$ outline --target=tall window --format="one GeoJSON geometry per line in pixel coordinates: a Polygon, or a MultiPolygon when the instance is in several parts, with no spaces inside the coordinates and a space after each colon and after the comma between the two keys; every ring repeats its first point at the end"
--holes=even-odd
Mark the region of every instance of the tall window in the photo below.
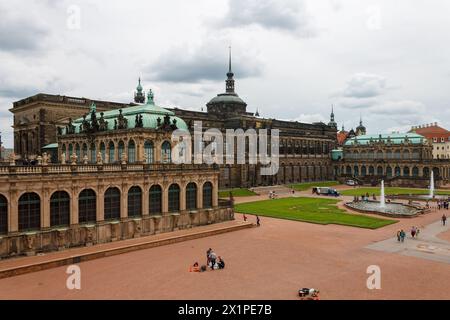
{"type": "Polygon", "coordinates": [[[124,142],[122,141],[120,141],[118,145],[118,161],[121,161],[122,157],[122,155],[124,152],[124,142]]]}
{"type": "Polygon", "coordinates": [[[35,193],[25,193],[20,197],[19,202],[18,215],[19,213],[19,231],[24,231],[35,230],[40,228],[40,197],[35,193]]]}
{"type": "Polygon", "coordinates": [[[82,151],[83,151],[82,153],[81,160],[83,160],[84,156],[89,156],[88,153],[87,146],[84,142],[82,146],[82,151]]]}
{"type": "Polygon", "coordinates": [[[375,170],[373,166],[369,166],[369,175],[374,175],[375,174],[375,170]]]}
{"type": "Polygon", "coordinates": [[[401,168],[397,166],[396,168],[395,166],[395,176],[401,176],[401,168]]]}
{"type": "Polygon", "coordinates": [[[154,161],[154,147],[152,142],[148,141],[146,141],[144,145],[144,150],[146,157],[146,163],[153,163],[154,161]]]}
{"type": "Polygon", "coordinates": [[[212,207],[212,203],[213,193],[212,194],[213,187],[211,182],[205,182],[203,186],[203,208],[210,208],[212,207]]]}
{"type": "Polygon", "coordinates": [[[67,158],[70,159],[71,155],[72,157],[73,151],[73,145],[71,144],[70,143],[68,149],[68,153],[69,153],[67,158]]]}
{"type": "Polygon", "coordinates": [[[418,177],[419,175],[419,169],[417,167],[413,167],[412,174],[414,177],[418,177]]]}
{"type": "Polygon", "coordinates": [[[192,209],[196,209],[197,207],[197,187],[195,183],[189,183],[186,188],[186,209],[190,210],[192,209]]]}
{"type": "Polygon", "coordinates": [[[100,150],[103,162],[105,161],[106,151],[105,145],[102,141],[100,145],[100,150]]]}
{"type": "Polygon", "coordinates": [[[423,176],[426,177],[430,177],[430,169],[428,167],[424,167],[426,168],[423,168],[423,176]]]}
{"type": "Polygon", "coordinates": [[[403,175],[406,176],[410,176],[410,168],[408,167],[404,167],[403,171],[403,175]]]}
{"type": "Polygon", "coordinates": [[[154,185],[150,188],[149,195],[149,213],[154,215],[156,214],[160,214],[162,211],[162,190],[160,186],[158,185],[154,185]]]}
{"type": "Polygon", "coordinates": [[[386,169],[386,174],[388,177],[392,177],[392,167],[388,166],[386,169]]]}
{"type": "Polygon", "coordinates": [[[169,142],[167,141],[166,141],[162,144],[161,155],[161,159],[162,163],[171,163],[171,146],[169,142]]]}
{"type": "Polygon", "coordinates": [[[137,217],[142,215],[142,191],[140,187],[136,186],[129,188],[128,195],[128,217],[137,217]]]}
{"type": "Polygon", "coordinates": [[[168,200],[169,204],[169,212],[178,212],[180,209],[180,187],[176,184],[172,184],[169,188],[169,192],[168,196],[169,196],[168,200]]]}
{"type": "Polygon", "coordinates": [[[108,146],[109,152],[108,160],[110,160],[107,162],[111,163],[114,163],[117,159],[115,157],[115,147],[114,142],[110,141],[108,146]]]}
{"type": "Polygon", "coordinates": [[[6,197],[5,197],[2,195],[0,195],[0,234],[6,234],[8,231],[8,203],[6,197]]]}
{"type": "Polygon", "coordinates": [[[377,168],[377,174],[378,176],[382,176],[383,174],[383,167],[379,166],[377,168]]]}
{"type": "Polygon", "coordinates": [[[362,166],[361,169],[361,176],[363,176],[363,177],[367,175],[367,170],[366,166],[362,166]]]}
{"type": "Polygon", "coordinates": [[[79,144],[76,144],[76,150],[77,162],[81,162],[82,161],[81,157],[81,153],[80,146],[79,144]]]}
{"type": "Polygon", "coordinates": [[[355,177],[359,176],[359,167],[358,166],[354,166],[354,175],[355,177]]]}
{"type": "Polygon", "coordinates": [[[53,193],[50,200],[50,223],[51,227],[60,226],[68,226],[70,223],[70,197],[68,193],[64,191],[58,191],[53,193]]]}
{"type": "Polygon", "coordinates": [[[94,143],[93,142],[90,146],[90,159],[91,163],[96,163],[96,155],[97,157],[96,147],[94,143]]]}
{"type": "Polygon", "coordinates": [[[79,198],[79,223],[96,223],[96,195],[94,191],[90,189],[85,189],[80,193],[79,198]]]}
{"type": "Polygon", "coordinates": [[[120,219],[120,196],[121,198],[120,190],[117,188],[113,187],[107,189],[104,196],[104,219],[107,220],[120,219]]]}
{"type": "Polygon", "coordinates": [[[132,140],[130,140],[128,146],[128,162],[130,163],[134,163],[136,161],[135,152],[135,142],[132,140]]]}

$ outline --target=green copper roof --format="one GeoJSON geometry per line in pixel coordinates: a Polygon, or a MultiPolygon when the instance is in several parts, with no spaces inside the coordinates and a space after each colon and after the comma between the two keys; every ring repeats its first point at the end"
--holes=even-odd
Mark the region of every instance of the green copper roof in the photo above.
{"type": "Polygon", "coordinates": [[[208,104],[227,103],[246,104],[238,95],[234,94],[219,94],[208,102],[208,104]]]}
{"type": "Polygon", "coordinates": [[[349,139],[345,142],[345,146],[349,146],[357,144],[364,145],[373,142],[375,143],[380,142],[395,144],[401,144],[407,141],[412,144],[422,144],[427,141],[425,137],[415,133],[397,133],[395,134],[368,135],[357,136],[353,138],[349,139]]]}
{"type": "MultiPolygon", "coordinates": [[[[145,104],[127,107],[127,108],[111,110],[103,112],[103,119],[108,122],[107,130],[114,130],[114,120],[118,118],[121,109],[122,110],[122,114],[128,121],[128,129],[135,128],[135,119],[136,115],[142,115],[143,128],[155,129],[158,128],[158,119],[159,117],[162,123],[167,114],[170,118],[170,122],[173,123],[174,118],[176,121],[176,125],[178,129],[183,129],[188,130],[188,126],[183,119],[176,117],[174,112],[155,105],[153,101],[153,95],[145,104]]],[[[83,118],[80,118],[73,121],[73,125],[75,126],[75,133],[80,133],[80,126],[83,122],[83,118]]],[[[95,112],[97,120],[99,120],[101,116],[101,112],[95,112]]],[[[85,116],[87,121],[91,121],[91,113],[85,116]]],[[[64,128],[62,133],[65,134],[66,129],[64,128]]]]}

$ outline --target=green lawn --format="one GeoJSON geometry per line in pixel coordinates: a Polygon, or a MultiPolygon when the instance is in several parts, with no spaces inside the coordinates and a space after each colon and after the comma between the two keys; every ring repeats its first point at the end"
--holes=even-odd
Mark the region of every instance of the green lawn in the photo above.
{"type": "Polygon", "coordinates": [[[375,229],[392,224],[397,222],[397,221],[356,214],[352,214],[348,213],[344,210],[337,207],[337,200],[329,199],[305,198],[284,198],[273,200],[268,200],[239,204],[235,205],[235,211],[240,213],[253,214],[257,214],[263,216],[322,224],[334,224],[351,226],[371,229],[375,229]]]}
{"type": "Polygon", "coordinates": [[[329,187],[339,185],[339,182],[335,181],[327,181],[323,182],[309,182],[305,183],[293,184],[289,185],[289,187],[294,189],[297,191],[304,191],[314,187],[329,187]]]}
{"type": "MultiPolygon", "coordinates": [[[[415,194],[413,195],[420,194],[429,194],[429,189],[410,188],[406,188],[386,187],[385,191],[386,195],[404,195],[415,194]]],[[[357,188],[346,190],[342,190],[341,193],[342,195],[353,196],[359,196],[363,195],[367,193],[370,195],[374,194],[378,196],[380,195],[380,187],[360,187],[362,188],[357,188]]],[[[443,190],[436,190],[435,194],[442,195],[450,195],[450,190],[447,191],[443,190]]]]}
{"type": "Polygon", "coordinates": [[[219,197],[222,198],[229,198],[229,194],[231,190],[233,197],[239,197],[252,196],[257,195],[256,193],[248,189],[242,188],[235,188],[237,189],[233,189],[223,190],[219,191],[219,197]]]}

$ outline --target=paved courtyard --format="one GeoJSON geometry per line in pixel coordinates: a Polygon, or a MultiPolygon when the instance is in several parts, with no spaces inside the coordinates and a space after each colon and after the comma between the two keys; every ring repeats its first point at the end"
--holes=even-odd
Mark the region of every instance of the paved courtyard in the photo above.
{"type": "MultiPolygon", "coordinates": [[[[448,242],[438,236],[448,234],[448,227],[442,227],[437,222],[443,213],[435,211],[429,214],[411,219],[404,219],[399,223],[376,230],[331,225],[327,226],[261,217],[262,226],[156,248],[152,248],[81,263],[82,289],[70,291],[66,287],[66,266],[0,280],[0,299],[239,299],[298,299],[296,292],[301,287],[312,287],[321,289],[321,299],[450,299],[450,288],[448,284],[450,265],[448,259],[448,242]],[[201,273],[188,273],[189,265],[196,261],[204,263],[206,251],[210,246],[227,262],[224,270],[201,273]],[[378,265],[381,269],[381,290],[369,290],[366,286],[367,277],[366,270],[369,265],[378,265]],[[393,237],[399,228],[409,229],[414,224],[423,230],[418,240],[407,238],[404,244],[399,245],[393,237]],[[443,256],[438,259],[430,259],[430,256],[443,256]]],[[[236,215],[236,219],[242,219],[241,215],[236,215]]]]}

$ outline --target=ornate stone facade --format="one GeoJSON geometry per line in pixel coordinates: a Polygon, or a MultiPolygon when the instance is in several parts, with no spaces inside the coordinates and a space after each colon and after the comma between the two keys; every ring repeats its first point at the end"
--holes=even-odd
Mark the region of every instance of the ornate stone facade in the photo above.
{"type": "Polygon", "coordinates": [[[433,148],[430,142],[422,136],[412,133],[402,134],[364,136],[356,137],[347,141],[344,145],[343,150],[343,158],[335,162],[334,168],[335,174],[339,177],[341,181],[351,178],[358,180],[362,184],[377,184],[384,179],[387,185],[395,186],[416,187],[428,187],[429,185],[431,171],[433,171],[437,187],[448,183],[450,176],[450,162],[443,160],[435,160],[432,153],[433,148]]]}
{"type": "Polygon", "coordinates": [[[218,202],[218,184],[219,172],[218,168],[204,165],[138,164],[102,164],[93,165],[6,166],[0,168],[0,257],[49,251],[126,239],[233,219],[233,211],[227,202],[218,202]]]}

